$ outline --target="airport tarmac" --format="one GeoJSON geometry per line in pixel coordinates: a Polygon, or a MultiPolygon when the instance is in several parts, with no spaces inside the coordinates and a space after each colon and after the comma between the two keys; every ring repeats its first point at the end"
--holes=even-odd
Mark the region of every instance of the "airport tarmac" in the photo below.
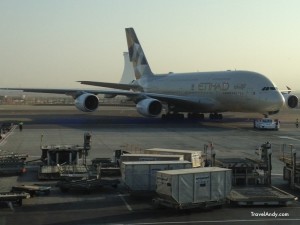
{"type": "MultiPolygon", "coordinates": [[[[272,184],[283,189],[299,197],[300,193],[289,190],[287,183],[282,180],[282,174],[283,164],[277,159],[281,154],[280,149],[282,144],[292,144],[298,150],[300,146],[300,132],[295,126],[296,118],[300,117],[300,110],[286,110],[275,116],[281,123],[281,129],[277,131],[259,131],[252,128],[252,118],[260,118],[260,114],[241,114],[225,113],[223,121],[210,121],[206,119],[202,121],[163,121],[157,118],[143,118],[137,114],[135,108],[123,107],[100,107],[99,111],[90,114],[77,111],[74,106],[0,106],[0,123],[5,121],[24,122],[24,128],[22,132],[17,129],[13,130],[9,136],[0,143],[0,149],[7,152],[26,153],[30,155],[29,160],[37,159],[41,156],[40,145],[51,144],[83,144],[83,134],[87,131],[92,133],[92,148],[88,158],[103,157],[112,157],[113,151],[126,144],[136,145],[145,148],[152,148],[156,147],[195,150],[203,150],[203,146],[212,142],[218,157],[242,157],[253,156],[256,148],[268,140],[272,145],[272,168],[272,184]]],[[[226,206],[221,209],[209,210],[194,210],[180,213],[171,209],[153,209],[150,199],[132,199],[122,185],[118,188],[104,188],[93,194],[74,193],[62,194],[58,189],[54,189],[49,196],[40,196],[24,200],[22,207],[15,207],[13,211],[7,207],[0,207],[0,225],[23,224],[154,224],[295,224],[300,223],[300,203],[296,201],[293,205],[286,207],[239,207],[226,206]],[[267,216],[266,212],[274,215],[274,211],[279,216],[267,216]],[[265,212],[265,216],[258,215],[265,212]]],[[[0,187],[2,191],[7,191],[14,184],[30,184],[38,182],[35,171],[32,167],[23,177],[0,177],[0,187]]]]}

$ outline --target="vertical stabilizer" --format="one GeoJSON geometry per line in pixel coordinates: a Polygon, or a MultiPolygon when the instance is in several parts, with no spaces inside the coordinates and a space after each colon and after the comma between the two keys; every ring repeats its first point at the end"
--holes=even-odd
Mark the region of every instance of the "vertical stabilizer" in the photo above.
{"type": "Polygon", "coordinates": [[[128,52],[124,52],[123,54],[124,58],[124,67],[121,79],[119,83],[126,84],[132,83],[135,79],[135,74],[134,72],[132,63],[131,63],[129,58],[129,54],[128,52]]]}
{"type": "Polygon", "coordinates": [[[154,76],[147,61],[146,57],[140,44],[133,28],[125,28],[127,40],[129,55],[130,61],[132,62],[135,75],[136,79],[139,79],[143,77],[150,77],[154,76]]]}

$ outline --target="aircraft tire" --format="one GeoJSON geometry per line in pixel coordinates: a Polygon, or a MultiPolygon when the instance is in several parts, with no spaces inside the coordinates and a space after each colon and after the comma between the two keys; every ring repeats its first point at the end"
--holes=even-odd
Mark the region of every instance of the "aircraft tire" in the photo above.
{"type": "Polygon", "coordinates": [[[211,120],[222,120],[223,119],[223,115],[221,114],[214,113],[210,113],[209,118],[211,120]]]}
{"type": "Polygon", "coordinates": [[[181,120],[184,119],[184,114],[174,113],[166,113],[168,114],[163,114],[161,118],[164,120],[177,119],[181,120]]]}
{"type": "Polygon", "coordinates": [[[188,113],[187,115],[188,119],[198,119],[203,120],[204,118],[204,114],[192,113],[188,113]]]}

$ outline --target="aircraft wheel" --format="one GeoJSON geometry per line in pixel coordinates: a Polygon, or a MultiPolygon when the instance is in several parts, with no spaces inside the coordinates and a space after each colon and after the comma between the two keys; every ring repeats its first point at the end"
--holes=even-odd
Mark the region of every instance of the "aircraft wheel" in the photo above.
{"type": "Polygon", "coordinates": [[[211,113],[209,116],[210,119],[213,120],[222,120],[223,119],[223,115],[221,114],[215,113],[211,113]]]}
{"type": "Polygon", "coordinates": [[[204,118],[204,114],[192,113],[188,113],[187,117],[188,115],[188,119],[198,119],[203,120],[204,118]]]}
{"type": "Polygon", "coordinates": [[[184,119],[184,114],[174,113],[166,113],[168,114],[163,114],[162,117],[163,120],[176,119],[184,119]]]}

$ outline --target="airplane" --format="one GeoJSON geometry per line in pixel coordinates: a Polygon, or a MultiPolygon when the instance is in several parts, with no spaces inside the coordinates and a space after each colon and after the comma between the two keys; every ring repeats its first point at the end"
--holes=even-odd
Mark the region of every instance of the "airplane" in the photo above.
{"type": "Polygon", "coordinates": [[[129,83],[112,83],[92,81],[77,81],[82,84],[89,85],[112,88],[116,90],[93,90],[59,89],[9,88],[15,90],[22,90],[26,92],[54,93],[71,95],[75,100],[75,106],[80,110],[86,112],[93,112],[98,108],[99,104],[98,94],[103,94],[107,97],[114,97],[118,95],[122,95],[135,102],[136,106],[137,112],[146,117],[157,117],[161,115],[163,119],[170,118],[185,118],[183,113],[187,113],[188,118],[204,118],[204,113],[209,113],[209,119],[223,119],[222,112],[253,112],[262,114],[266,117],[277,113],[285,106],[289,108],[294,108],[298,106],[298,98],[294,95],[290,94],[290,89],[287,91],[279,91],[276,85],[267,77],[257,72],[237,70],[233,71],[229,70],[225,71],[181,73],[153,74],[140,43],[133,28],[125,28],[130,61],[132,62],[135,78],[129,83]],[[166,115],[162,113],[164,108],[166,108],[166,115]]]}

